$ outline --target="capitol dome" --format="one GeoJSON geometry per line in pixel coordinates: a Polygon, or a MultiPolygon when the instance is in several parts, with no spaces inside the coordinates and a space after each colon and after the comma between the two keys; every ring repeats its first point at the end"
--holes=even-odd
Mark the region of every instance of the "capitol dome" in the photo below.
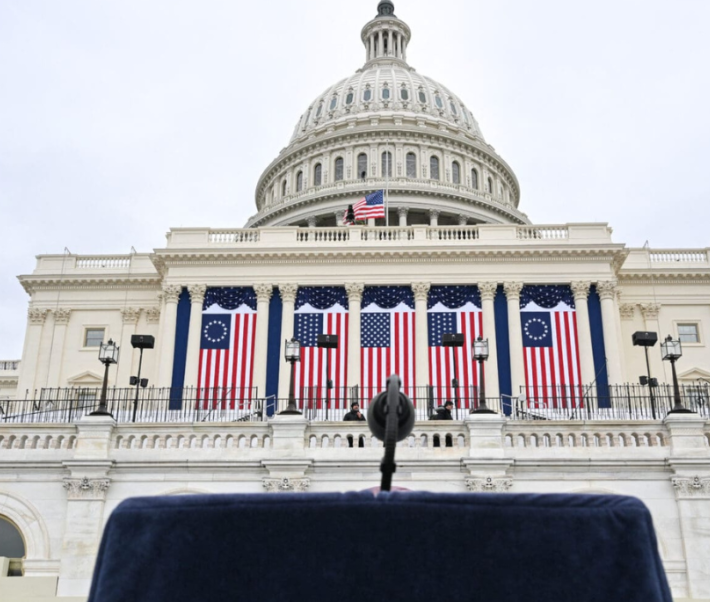
{"type": "Polygon", "coordinates": [[[333,227],[341,225],[346,208],[371,192],[385,189],[387,200],[389,225],[456,225],[486,223],[529,223],[527,216],[518,210],[521,190],[514,172],[486,141],[472,112],[449,88],[417,72],[407,61],[407,50],[411,37],[410,27],[394,14],[394,4],[388,0],[379,2],[377,16],[362,28],[361,38],[366,50],[366,62],[357,72],[329,87],[315,98],[298,120],[289,144],[262,174],[256,189],[257,212],[247,223],[248,227],[285,226],[333,227]]]}

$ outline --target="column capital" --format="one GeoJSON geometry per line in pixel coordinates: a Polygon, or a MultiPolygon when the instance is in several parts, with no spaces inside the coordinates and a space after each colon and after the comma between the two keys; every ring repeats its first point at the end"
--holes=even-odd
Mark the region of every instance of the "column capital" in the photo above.
{"type": "Polygon", "coordinates": [[[150,307],[145,310],[146,319],[148,323],[158,323],[160,318],[160,314],[161,312],[159,307],[150,307]]]}
{"type": "Polygon", "coordinates": [[[440,210],[436,209],[431,209],[430,208],[429,213],[430,218],[438,218],[441,212],[440,210]]]}
{"type": "Polygon", "coordinates": [[[478,282],[478,287],[482,300],[493,300],[495,297],[498,285],[497,282],[478,282]]]}
{"type": "Polygon", "coordinates": [[[710,477],[701,477],[697,475],[693,477],[672,477],[672,484],[678,499],[710,499],[710,477]]]}
{"type": "Polygon", "coordinates": [[[180,295],[182,291],[182,287],[178,285],[164,285],[163,290],[164,298],[166,303],[177,303],[180,295]]]}
{"type": "Polygon", "coordinates": [[[408,215],[408,211],[409,211],[407,207],[399,207],[397,210],[399,218],[400,217],[405,217],[408,215]]]}
{"type": "Polygon", "coordinates": [[[431,283],[421,282],[416,282],[411,285],[414,296],[416,301],[427,301],[429,291],[431,287],[431,283]]]}
{"type": "Polygon", "coordinates": [[[364,283],[346,283],[345,286],[346,291],[349,301],[361,302],[364,290],[364,283]]]}
{"type": "Polygon", "coordinates": [[[591,284],[589,281],[575,281],[570,284],[571,289],[575,300],[586,300],[588,297],[591,284]]]}
{"type": "Polygon", "coordinates": [[[298,285],[296,284],[284,283],[286,284],[279,284],[278,286],[280,295],[283,302],[295,302],[296,297],[298,289],[298,285]]]}
{"type": "Polygon", "coordinates": [[[617,281],[613,280],[609,281],[602,281],[598,282],[596,287],[598,293],[601,300],[607,300],[609,299],[614,300],[616,295],[617,289],[617,281]]]}
{"type": "Polygon", "coordinates": [[[273,294],[273,285],[266,283],[260,283],[253,286],[257,298],[257,302],[269,302],[273,294]]]}
{"type": "Polygon", "coordinates": [[[307,223],[309,228],[315,228],[316,226],[317,219],[315,216],[311,216],[307,218],[307,223]]]}
{"type": "Polygon", "coordinates": [[[45,323],[49,310],[31,307],[28,310],[28,319],[31,324],[36,324],[40,325],[45,323]]]}
{"type": "Polygon", "coordinates": [[[207,287],[203,284],[194,284],[187,287],[189,292],[190,298],[192,304],[198,304],[202,305],[206,294],[207,287]]]}
{"type": "Polygon", "coordinates": [[[138,321],[141,312],[141,308],[123,308],[120,310],[122,318],[124,324],[136,324],[138,321]]]}
{"type": "Polygon", "coordinates": [[[94,478],[84,477],[82,478],[65,478],[63,482],[63,487],[67,492],[67,498],[70,500],[104,500],[111,481],[107,478],[94,478]]]}
{"type": "Polygon", "coordinates": [[[524,284],[521,282],[504,282],[504,291],[506,296],[508,300],[519,300],[524,284]]]}
{"type": "Polygon", "coordinates": [[[72,309],[66,308],[59,308],[53,311],[55,324],[60,324],[64,325],[68,324],[71,314],[72,309]]]}
{"type": "Polygon", "coordinates": [[[634,318],[636,306],[635,304],[628,303],[624,303],[619,305],[619,310],[621,318],[625,320],[630,320],[634,318]]]}
{"type": "Polygon", "coordinates": [[[644,319],[658,319],[659,314],[661,307],[661,305],[657,303],[649,303],[645,304],[641,304],[641,309],[644,319]]]}
{"type": "Polygon", "coordinates": [[[468,217],[466,215],[460,214],[458,216],[458,225],[463,226],[467,225],[468,219],[468,217]]]}

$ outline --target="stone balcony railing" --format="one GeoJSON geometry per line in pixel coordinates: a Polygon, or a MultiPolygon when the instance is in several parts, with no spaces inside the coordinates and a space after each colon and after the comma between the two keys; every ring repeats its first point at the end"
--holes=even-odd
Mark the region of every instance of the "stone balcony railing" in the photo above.
{"type": "Polygon", "coordinates": [[[19,372],[20,360],[2,360],[0,363],[0,373],[14,373],[19,372]]]}
{"type": "Polygon", "coordinates": [[[657,270],[700,268],[710,268],[710,248],[696,249],[631,249],[622,269],[639,270],[657,270]]]}

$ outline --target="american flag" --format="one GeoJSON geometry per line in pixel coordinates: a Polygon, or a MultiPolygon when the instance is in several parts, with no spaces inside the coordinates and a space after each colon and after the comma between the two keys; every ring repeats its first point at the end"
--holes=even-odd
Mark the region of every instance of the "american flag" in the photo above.
{"type": "Polygon", "coordinates": [[[470,303],[463,307],[455,310],[448,310],[440,305],[429,310],[428,315],[428,337],[430,381],[434,389],[435,398],[441,405],[446,400],[455,400],[456,396],[452,386],[454,375],[454,361],[459,385],[457,393],[463,407],[469,407],[477,399],[479,382],[479,366],[473,359],[471,348],[473,341],[479,336],[483,336],[483,322],[482,311],[470,303]],[[443,334],[460,333],[464,335],[464,347],[443,347],[443,334]]]}
{"type": "MultiPolygon", "coordinates": [[[[301,344],[301,360],[296,366],[294,387],[297,401],[300,407],[317,410],[324,409],[323,402],[326,395],[326,381],[329,377],[333,382],[333,388],[330,392],[330,411],[346,409],[347,403],[345,392],[347,384],[348,316],[348,310],[337,302],[326,309],[317,309],[307,303],[296,309],[294,335],[301,344]],[[321,334],[338,335],[338,347],[334,349],[317,348],[317,337],[321,334]],[[327,360],[326,354],[330,354],[330,375],[326,376],[327,360]]],[[[341,296],[346,296],[343,288],[341,296]]],[[[330,295],[333,299],[339,295],[330,295]]]]}
{"type": "Polygon", "coordinates": [[[353,205],[354,215],[356,220],[365,220],[369,218],[385,218],[384,199],[384,192],[380,190],[365,197],[353,205]]]}
{"type": "Polygon", "coordinates": [[[241,409],[253,398],[253,353],[255,340],[257,312],[245,304],[234,310],[225,310],[214,304],[209,309],[203,310],[198,379],[198,404],[204,408],[241,409]]]}
{"type": "Polygon", "coordinates": [[[373,303],[361,311],[361,379],[363,400],[368,401],[376,394],[386,389],[386,379],[395,372],[402,378],[402,391],[410,397],[414,397],[415,389],[415,312],[403,303],[391,309],[384,309],[373,303]]]}
{"type": "Polygon", "coordinates": [[[581,372],[578,348],[576,310],[560,299],[554,307],[541,307],[531,300],[521,311],[521,321],[523,340],[526,383],[526,396],[531,407],[548,408],[574,407],[581,404],[582,400],[581,372]]]}

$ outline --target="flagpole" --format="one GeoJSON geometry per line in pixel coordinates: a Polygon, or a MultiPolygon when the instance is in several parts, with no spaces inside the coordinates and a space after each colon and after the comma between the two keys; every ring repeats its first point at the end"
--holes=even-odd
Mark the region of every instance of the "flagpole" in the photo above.
{"type": "Polygon", "coordinates": [[[389,191],[388,187],[390,166],[389,139],[386,139],[386,166],[385,175],[386,179],[385,196],[385,207],[386,227],[389,227],[389,209],[388,200],[389,191]]]}

